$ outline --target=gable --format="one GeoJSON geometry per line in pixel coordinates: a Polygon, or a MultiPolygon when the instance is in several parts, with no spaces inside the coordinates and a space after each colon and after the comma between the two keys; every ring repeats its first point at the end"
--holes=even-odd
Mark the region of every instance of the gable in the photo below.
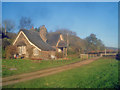
{"type": "Polygon", "coordinates": [[[60,35],[61,34],[57,33],[51,32],[53,33],[48,33],[47,36],[47,43],[52,46],[56,46],[57,43],[59,39],[60,35]]]}
{"type": "Polygon", "coordinates": [[[62,33],[61,35],[60,33],[60,40],[64,40],[63,37],[62,33]]]}
{"type": "Polygon", "coordinates": [[[61,33],[58,41],[56,45],[56,47],[67,47],[67,45],[63,38],[63,35],[61,33]]]}
{"type": "Polygon", "coordinates": [[[67,45],[65,41],[64,40],[63,35],[57,32],[58,33],[54,32],[51,32],[53,33],[49,33],[47,36],[47,43],[51,45],[52,46],[57,47],[59,46],[63,47],[67,47],[67,45]]]}
{"type": "Polygon", "coordinates": [[[23,31],[20,31],[18,35],[13,43],[14,46],[20,38],[21,40],[21,37],[26,39],[27,42],[31,45],[38,49],[40,52],[41,50],[41,49],[37,47],[37,46],[32,43],[24,33],[23,31]]]}
{"type": "Polygon", "coordinates": [[[23,34],[25,38],[26,38],[29,43],[30,44],[35,47],[39,50],[46,51],[55,51],[56,49],[52,47],[47,43],[42,40],[38,32],[37,32],[33,30],[29,30],[21,29],[16,39],[13,44],[15,43],[20,35],[21,34],[23,34]]]}

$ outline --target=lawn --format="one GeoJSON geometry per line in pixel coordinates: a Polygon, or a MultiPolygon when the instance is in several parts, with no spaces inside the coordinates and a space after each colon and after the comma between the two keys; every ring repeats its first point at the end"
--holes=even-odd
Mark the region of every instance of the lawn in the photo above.
{"type": "Polygon", "coordinates": [[[44,60],[39,61],[41,60],[37,61],[39,60],[29,60],[17,59],[13,59],[9,60],[5,59],[2,60],[2,76],[4,77],[13,75],[17,74],[28,73],[26,72],[31,72],[43,69],[54,67],[60,66],[72,63],[79,61],[81,61],[81,59],[79,58],[74,58],[70,60],[46,60],[48,61],[44,60]]]}
{"type": "Polygon", "coordinates": [[[19,83],[12,85],[5,86],[4,88],[117,88],[118,86],[118,61],[112,58],[102,58],[100,59],[95,61],[87,65],[82,66],[78,68],[73,69],[62,72],[52,75],[44,77],[37,79],[32,80],[20,83],[19,83]]]}

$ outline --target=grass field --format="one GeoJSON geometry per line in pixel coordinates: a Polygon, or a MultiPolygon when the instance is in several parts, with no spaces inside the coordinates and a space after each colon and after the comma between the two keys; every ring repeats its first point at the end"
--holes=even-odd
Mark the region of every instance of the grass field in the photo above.
{"type": "Polygon", "coordinates": [[[95,61],[87,65],[81,66],[81,67],[69,70],[59,73],[45,77],[24,82],[6,86],[3,88],[117,88],[118,86],[118,61],[112,58],[102,58],[100,59],[95,61]]]}
{"type": "Polygon", "coordinates": [[[5,59],[2,60],[2,76],[4,77],[13,75],[18,74],[30,72],[37,71],[37,70],[46,69],[47,68],[60,66],[72,63],[74,62],[81,61],[81,59],[79,58],[74,58],[70,60],[47,60],[49,61],[41,60],[42,61],[34,60],[30,60],[16,59],[7,60],[5,59]],[[11,70],[12,69],[14,70],[11,70]]]}

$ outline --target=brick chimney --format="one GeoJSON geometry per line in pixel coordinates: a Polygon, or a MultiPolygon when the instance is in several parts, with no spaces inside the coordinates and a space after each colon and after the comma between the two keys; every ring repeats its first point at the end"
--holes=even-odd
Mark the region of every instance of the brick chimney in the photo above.
{"type": "Polygon", "coordinates": [[[47,40],[46,36],[47,34],[47,30],[45,26],[46,25],[42,25],[41,27],[40,25],[40,31],[39,32],[40,36],[45,43],[47,40]]]}

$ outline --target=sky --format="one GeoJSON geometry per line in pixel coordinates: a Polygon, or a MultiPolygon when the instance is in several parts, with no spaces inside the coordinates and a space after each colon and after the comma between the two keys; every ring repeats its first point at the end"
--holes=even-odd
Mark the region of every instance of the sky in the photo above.
{"type": "Polygon", "coordinates": [[[105,46],[112,47],[118,47],[118,3],[116,2],[2,2],[2,20],[10,19],[14,21],[15,21],[16,25],[15,32],[17,32],[20,30],[16,27],[18,27],[20,18],[23,16],[29,17],[31,18],[34,25],[34,27],[38,27],[42,25],[45,25],[48,31],[54,31],[57,29],[68,29],[73,31],[77,33],[77,37],[78,36],[83,39],[90,35],[92,33],[96,34],[97,38],[101,39],[105,45],[105,46]]]}

